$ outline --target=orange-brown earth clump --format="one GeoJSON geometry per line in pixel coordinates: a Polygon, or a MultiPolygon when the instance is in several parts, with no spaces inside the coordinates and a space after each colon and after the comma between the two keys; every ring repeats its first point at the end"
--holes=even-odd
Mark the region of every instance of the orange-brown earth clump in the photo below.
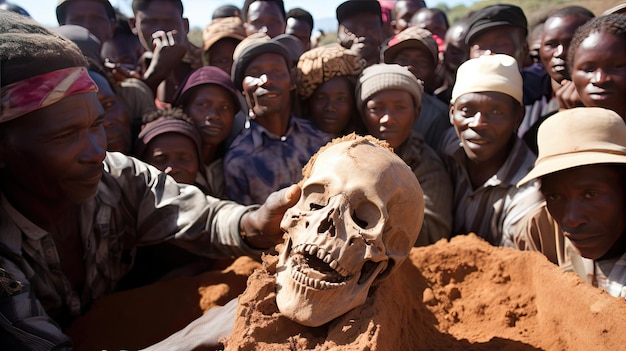
{"type": "MultiPolygon", "coordinates": [[[[573,273],[564,273],[539,254],[494,247],[471,234],[441,241],[428,247],[414,248],[409,257],[397,272],[372,290],[366,303],[322,327],[312,328],[297,324],[280,315],[275,303],[273,271],[277,260],[275,256],[265,257],[264,269],[257,269],[247,280],[247,287],[240,297],[234,331],[225,342],[225,350],[614,350],[625,349],[622,329],[626,322],[626,302],[585,284],[573,273]]],[[[132,350],[157,342],[216,304],[223,304],[232,297],[252,270],[260,267],[259,263],[243,257],[225,271],[209,272],[194,278],[181,278],[109,296],[99,300],[91,311],[68,330],[80,350],[132,350]],[[228,288],[230,278],[234,283],[228,288]]]]}

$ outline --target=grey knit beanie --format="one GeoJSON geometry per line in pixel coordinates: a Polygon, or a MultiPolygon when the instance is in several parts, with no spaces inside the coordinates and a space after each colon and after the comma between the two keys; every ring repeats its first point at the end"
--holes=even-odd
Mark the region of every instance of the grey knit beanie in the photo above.
{"type": "Polygon", "coordinates": [[[375,64],[363,70],[358,79],[355,91],[356,103],[360,114],[363,114],[364,105],[371,96],[383,90],[390,89],[399,89],[409,92],[412,96],[416,107],[420,107],[423,90],[422,83],[405,67],[395,64],[375,64]]]}

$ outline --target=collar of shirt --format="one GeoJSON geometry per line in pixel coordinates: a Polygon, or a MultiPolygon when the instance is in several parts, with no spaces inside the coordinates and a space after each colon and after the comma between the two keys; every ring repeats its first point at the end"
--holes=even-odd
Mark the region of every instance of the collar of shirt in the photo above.
{"type": "Polygon", "coordinates": [[[4,244],[8,246],[11,251],[18,253],[22,251],[21,236],[19,232],[20,230],[29,240],[40,240],[49,233],[47,232],[36,225],[25,217],[9,203],[9,202],[3,193],[0,202],[0,206],[2,206],[2,211],[9,217],[13,223],[10,227],[3,225],[3,232],[0,236],[4,244]]]}
{"type": "MultiPolygon", "coordinates": [[[[3,193],[0,200],[0,205],[2,206],[2,210],[9,216],[14,223],[29,239],[35,240],[39,240],[49,233],[47,232],[36,225],[24,216],[16,209],[11,205],[3,193]]],[[[21,248],[18,248],[17,252],[21,252],[21,248]]],[[[15,249],[12,246],[11,249],[15,249]]]]}
{"type": "Polygon", "coordinates": [[[262,147],[264,143],[264,139],[276,141],[286,142],[290,136],[295,131],[299,130],[299,126],[298,122],[293,115],[290,119],[288,127],[286,132],[283,136],[279,136],[269,131],[265,128],[253,120],[251,120],[248,127],[253,143],[255,149],[262,147]]]}
{"type": "Polygon", "coordinates": [[[395,149],[395,153],[401,158],[409,165],[411,165],[419,163],[421,158],[422,150],[424,146],[424,140],[422,136],[418,133],[412,130],[408,138],[399,146],[395,149]]]}
{"type": "MultiPolygon", "coordinates": [[[[533,167],[536,157],[519,137],[516,137],[513,147],[504,163],[497,172],[484,183],[482,187],[496,186],[515,187],[518,181],[522,179],[533,167]]],[[[466,158],[465,150],[459,142],[459,148],[451,155],[462,169],[466,158]]],[[[464,172],[469,177],[468,175],[464,172]]]]}

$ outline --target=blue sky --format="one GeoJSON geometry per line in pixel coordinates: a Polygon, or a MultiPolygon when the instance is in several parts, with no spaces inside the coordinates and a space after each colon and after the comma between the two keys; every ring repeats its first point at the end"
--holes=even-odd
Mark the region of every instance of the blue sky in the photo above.
{"type": "MultiPolygon", "coordinates": [[[[184,15],[189,19],[191,27],[205,27],[210,21],[213,10],[222,5],[229,4],[233,4],[239,6],[243,5],[243,0],[183,0],[184,10],[184,15]]],[[[47,26],[57,26],[55,11],[57,0],[6,0],[18,4],[31,14],[34,19],[47,26]]],[[[284,0],[286,10],[295,7],[301,7],[311,12],[314,18],[335,18],[335,8],[345,0],[284,0]]],[[[440,2],[444,2],[449,6],[454,6],[460,4],[471,4],[476,0],[426,0],[427,4],[434,6],[440,2]]],[[[131,15],[130,4],[132,0],[110,0],[113,5],[120,8],[126,15],[131,15]]]]}

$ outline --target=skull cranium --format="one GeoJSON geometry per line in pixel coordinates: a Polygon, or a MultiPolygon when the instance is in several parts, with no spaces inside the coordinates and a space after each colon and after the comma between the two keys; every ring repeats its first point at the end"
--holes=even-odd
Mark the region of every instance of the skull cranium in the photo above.
{"type": "Polygon", "coordinates": [[[307,167],[311,172],[302,184],[302,195],[298,203],[286,212],[281,224],[282,229],[289,235],[286,244],[280,255],[277,267],[277,304],[282,314],[301,324],[309,326],[320,326],[364,303],[372,284],[389,275],[405,259],[416,240],[423,221],[424,203],[422,191],[415,176],[409,167],[389,149],[375,139],[353,136],[353,140],[339,140],[321,150],[307,167]]]}

